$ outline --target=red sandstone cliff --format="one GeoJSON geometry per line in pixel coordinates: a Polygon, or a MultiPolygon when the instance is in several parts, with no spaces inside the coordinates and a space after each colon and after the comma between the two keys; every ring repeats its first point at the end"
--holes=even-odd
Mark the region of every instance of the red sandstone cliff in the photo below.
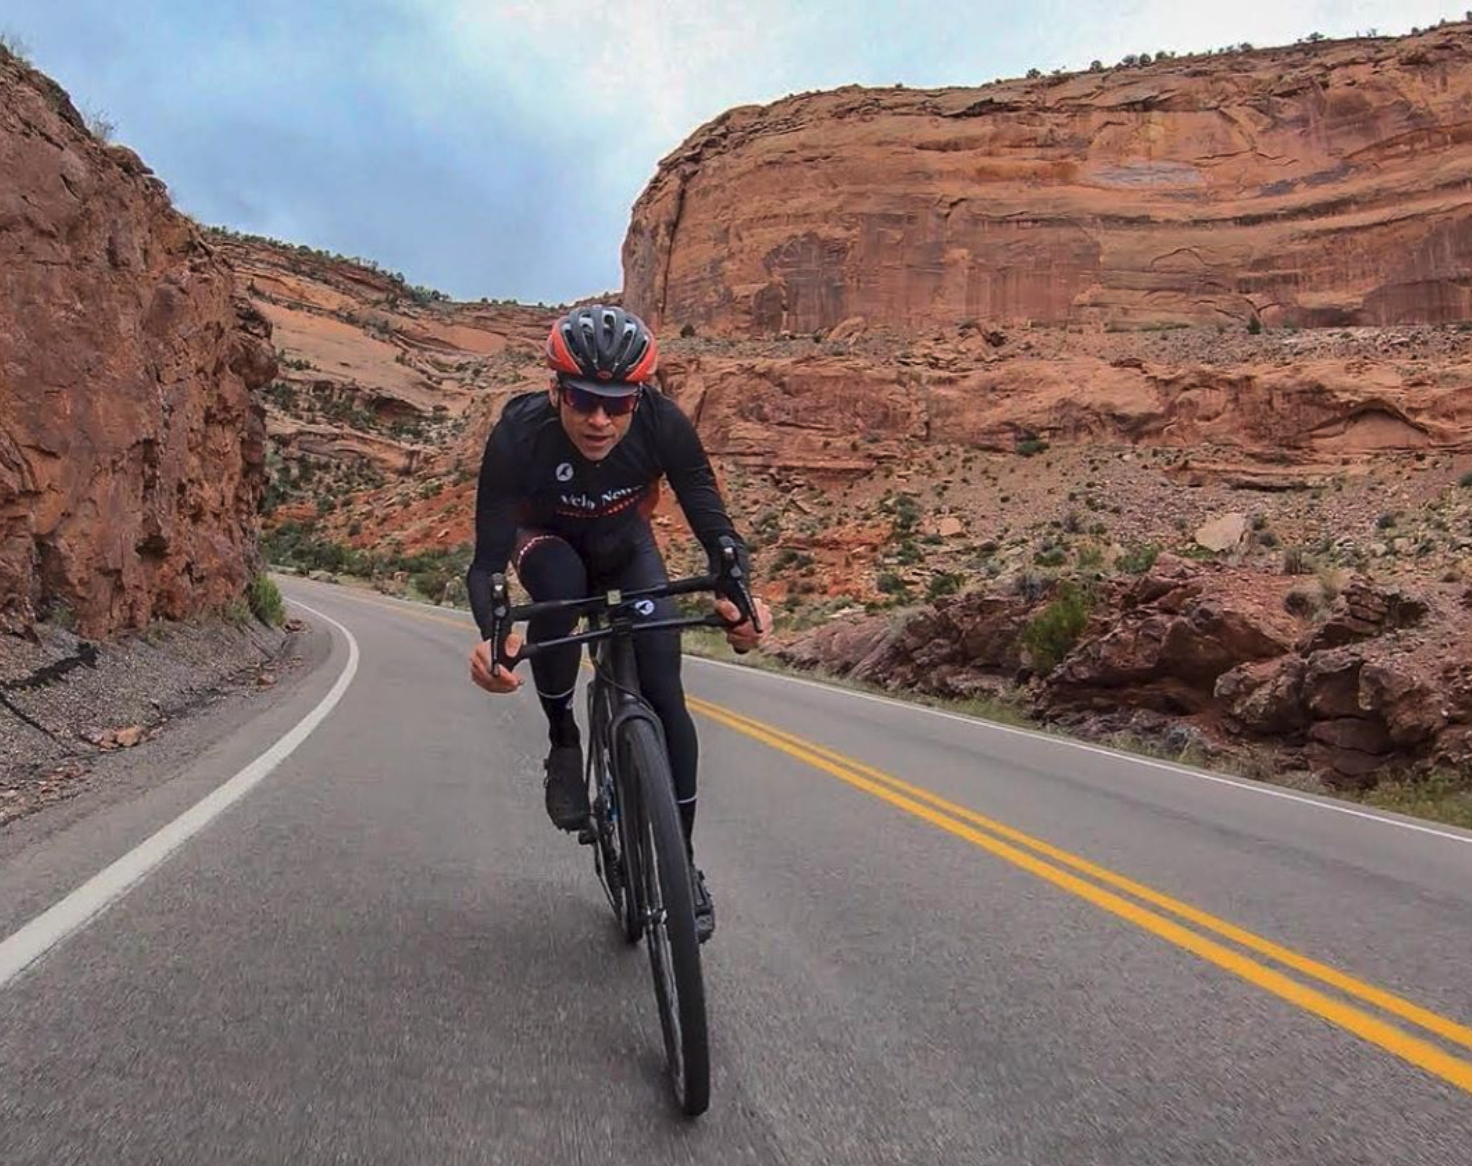
{"type": "Polygon", "coordinates": [[[843,89],[727,111],[666,158],[635,207],[624,249],[626,303],[670,330],[693,324],[703,334],[812,333],[855,317],[908,330],[976,319],[1135,325],[1261,321],[1313,325],[1436,323],[1472,316],[1472,36],[1467,25],[1451,25],[1413,38],[1340,41],[961,89],[843,89]]]}
{"type": "Polygon", "coordinates": [[[173,209],[164,186],[131,151],[95,140],[61,88],[0,49],[0,510],[0,631],[24,631],[37,617],[71,618],[81,634],[96,636],[221,606],[240,594],[255,557],[256,511],[264,479],[265,426],[251,389],[269,382],[274,366],[267,321],[235,294],[233,275],[193,223],[173,209]]]}

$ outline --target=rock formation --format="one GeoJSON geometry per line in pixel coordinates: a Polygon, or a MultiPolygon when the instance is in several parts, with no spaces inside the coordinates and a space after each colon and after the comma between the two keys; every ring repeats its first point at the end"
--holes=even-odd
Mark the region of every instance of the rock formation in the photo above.
{"type": "MultiPolygon", "coordinates": [[[[787,619],[819,624],[788,645],[789,659],[944,695],[1018,692],[1037,716],[1095,732],[1185,725],[1219,745],[1263,741],[1352,785],[1394,760],[1458,758],[1463,683],[1432,656],[1467,623],[1457,597],[1472,566],[1472,337],[1462,290],[1469,155],[1456,119],[1469,93],[1465,27],[1398,41],[1363,40],[934,94],[844,90],[726,114],[669,159],[634,212],[627,295],[661,324],[663,388],[691,414],[717,462],[738,525],[755,540],[759,587],[787,619]],[[1089,620],[1055,667],[1042,668],[1024,633],[1056,593],[1058,577],[1090,588],[1089,620]]],[[[552,311],[509,304],[453,304],[366,264],[261,240],[212,238],[273,327],[283,366],[266,393],[273,526],[311,544],[297,561],[336,572],[354,555],[388,588],[440,586],[469,551],[475,472],[486,435],[508,396],[545,384],[539,350],[552,311]]],[[[688,541],[668,494],[655,527],[678,569],[688,541]]]]}
{"type": "MultiPolygon", "coordinates": [[[[1096,589],[1088,623],[1056,668],[1035,673],[1025,691],[1036,715],[1098,735],[1139,725],[1191,724],[1219,743],[1267,741],[1345,787],[1364,787],[1385,765],[1418,761],[1462,767],[1472,763],[1472,616],[1466,584],[1378,585],[1354,576],[1332,600],[1319,589],[1312,604],[1294,603],[1295,581],[1162,556],[1148,573],[1132,581],[1115,579],[1096,589]]],[[[831,623],[797,638],[780,652],[790,662],[884,685],[953,697],[1009,688],[1033,667],[1025,630],[1056,600],[1056,589],[1030,594],[1015,588],[980,588],[915,612],[895,627],[887,616],[831,623]]]]}
{"type": "Polygon", "coordinates": [[[1326,326],[1453,322],[1472,315],[1466,272],[1472,259],[1472,37],[1464,24],[1403,39],[1356,39],[1213,57],[1181,56],[1143,66],[940,90],[846,88],[730,110],[697,131],[664,161],[635,207],[623,254],[626,303],[668,329],[741,336],[833,329],[854,319],[914,331],[972,320],[1134,326],[1208,323],[1326,326]]]}
{"type": "Polygon", "coordinates": [[[718,351],[687,356],[675,350],[665,361],[664,384],[698,421],[710,447],[728,456],[843,475],[868,472],[912,444],[950,445],[1013,453],[1028,438],[1078,445],[1138,445],[1185,449],[1212,446],[1242,473],[1250,462],[1269,478],[1268,466],[1314,465],[1322,470],[1395,450],[1462,449],[1472,440],[1472,350],[1430,368],[1366,354],[1285,363],[1277,353],[1270,364],[1245,355],[1241,363],[1221,365],[1104,357],[1068,350],[1049,357],[1019,353],[980,356],[961,341],[881,355],[837,354],[829,344],[807,354],[746,358],[718,351]]]}
{"type": "Polygon", "coordinates": [[[267,321],[236,295],[232,274],[196,225],[173,209],[164,186],[131,151],[96,140],[59,86],[0,49],[0,489],[0,631],[25,631],[38,616],[65,621],[91,637],[222,606],[240,594],[255,557],[256,511],[264,481],[265,436],[262,411],[251,390],[270,381],[274,366],[267,321]]]}

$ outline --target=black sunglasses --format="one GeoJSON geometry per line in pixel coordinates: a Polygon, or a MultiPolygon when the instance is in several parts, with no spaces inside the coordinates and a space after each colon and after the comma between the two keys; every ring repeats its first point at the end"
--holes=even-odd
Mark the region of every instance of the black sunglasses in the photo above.
{"type": "Polygon", "coordinates": [[[559,379],[558,383],[561,399],[579,414],[591,414],[601,407],[609,418],[626,416],[635,409],[639,400],[641,385],[632,393],[616,396],[607,396],[575,386],[559,379]]]}

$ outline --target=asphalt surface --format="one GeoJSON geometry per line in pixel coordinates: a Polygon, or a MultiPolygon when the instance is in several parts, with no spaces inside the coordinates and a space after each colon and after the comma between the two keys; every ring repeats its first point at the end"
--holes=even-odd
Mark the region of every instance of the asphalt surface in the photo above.
{"type": "MultiPolygon", "coordinates": [[[[351,631],[359,659],[340,700],[289,756],[101,911],[0,986],[0,1164],[133,1163],[1175,1163],[1466,1164],[1472,1152],[1472,835],[1164,766],[747,670],[686,661],[704,754],[697,849],[717,900],[718,932],[704,952],[713,1037],[713,1106],[694,1124],[671,1112],[645,953],[622,946],[592,873],[589,853],[545,821],[539,782],[544,729],[532,694],[493,700],[469,685],[463,660],[473,637],[465,616],[294,580],[284,590],[351,631]]],[[[197,725],[192,750],[149,743],[123,792],[42,815],[0,838],[0,943],[247,766],[341,685],[350,651],[344,634],[312,615],[314,666],[251,711],[197,725]]]]}

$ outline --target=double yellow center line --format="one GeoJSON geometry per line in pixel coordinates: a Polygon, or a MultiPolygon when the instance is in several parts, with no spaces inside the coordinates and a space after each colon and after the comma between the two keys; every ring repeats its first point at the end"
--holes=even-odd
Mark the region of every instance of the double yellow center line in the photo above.
{"type": "Polygon", "coordinates": [[[1472,1029],[1034,837],[840,753],[714,703],[687,696],[689,707],[714,721],[776,749],[966,841],[1373,1044],[1472,1094],[1472,1064],[1439,1046],[1349,1002],[1325,993],[1200,932],[1209,932],[1449,1042],[1472,1049],[1472,1029]]]}
{"type": "MultiPolygon", "coordinates": [[[[1025,871],[1407,1061],[1468,1093],[1472,1093],[1472,1062],[1349,1001],[1358,1001],[1449,1044],[1472,1050],[1471,1028],[1021,831],[845,755],[710,701],[687,695],[688,707],[704,716],[786,754],[972,844],[1025,871]],[[1326,994],[1310,982],[1332,988],[1343,997],[1326,994]],[[1291,969],[1310,983],[1287,975],[1281,968],[1291,969]],[[1249,957],[1248,951],[1278,966],[1249,957]]],[[[354,595],[356,602],[466,629],[465,621],[354,595]]]]}

